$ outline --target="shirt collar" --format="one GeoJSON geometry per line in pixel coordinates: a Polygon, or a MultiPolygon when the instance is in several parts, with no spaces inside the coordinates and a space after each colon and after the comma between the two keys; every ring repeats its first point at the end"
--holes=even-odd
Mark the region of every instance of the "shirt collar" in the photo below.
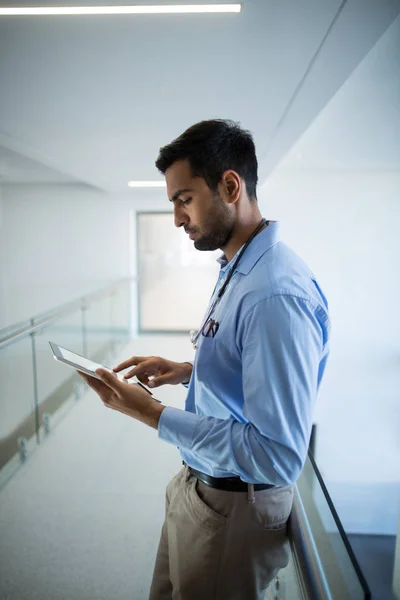
{"type": "MultiPolygon", "coordinates": [[[[236,270],[245,275],[247,275],[262,255],[280,240],[280,225],[279,221],[270,221],[270,224],[255,237],[250,244],[243,255],[236,269],[236,270]]],[[[229,262],[224,254],[219,257],[217,261],[221,266],[221,271],[226,271],[228,267],[233,265],[243,246],[242,246],[235,255],[229,262]]]]}

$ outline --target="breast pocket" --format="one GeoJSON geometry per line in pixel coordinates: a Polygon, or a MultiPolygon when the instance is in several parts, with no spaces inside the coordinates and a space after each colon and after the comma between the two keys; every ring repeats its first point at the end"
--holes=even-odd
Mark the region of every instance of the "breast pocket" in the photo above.
{"type": "Polygon", "coordinates": [[[215,362],[215,358],[216,339],[212,337],[206,337],[202,335],[199,341],[199,347],[197,351],[196,362],[196,369],[198,378],[201,382],[201,380],[207,381],[210,369],[215,362]]]}

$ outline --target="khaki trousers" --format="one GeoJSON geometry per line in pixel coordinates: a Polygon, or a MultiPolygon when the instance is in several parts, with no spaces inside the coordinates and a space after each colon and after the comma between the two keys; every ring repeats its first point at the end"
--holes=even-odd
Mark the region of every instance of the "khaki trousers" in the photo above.
{"type": "Polygon", "coordinates": [[[168,485],[166,492],[166,514],[156,559],[149,600],[262,600],[269,584],[281,569],[288,564],[290,552],[286,525],[293,503],[293,486],[253,492],[256,500],[251,504],[247,493],[223,491],[212,488],[201,482],[190,473],[188,467],[184,466],[168,485]]]}

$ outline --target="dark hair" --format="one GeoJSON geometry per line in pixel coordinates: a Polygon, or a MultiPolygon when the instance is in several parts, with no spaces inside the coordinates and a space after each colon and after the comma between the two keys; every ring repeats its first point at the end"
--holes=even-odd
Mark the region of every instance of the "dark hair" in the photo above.
{"type": "Polygon", "coordinates": [[[250,200],[257,200],[256,189],[258,179],[257,170],[258,166],[253,138],[250,132],[241,128],[239,124],[229,120],[218,119],[199,122],[192,126],[171,143],[161,148],[155,164],[159,171],[164,174],[169,167],[178,160],[188,160],[193,176],[199,176],[203,178],[211,190],[215,192],[224,172],[231,169],[235,171],[245,182],[247,193],[250,200]]]}

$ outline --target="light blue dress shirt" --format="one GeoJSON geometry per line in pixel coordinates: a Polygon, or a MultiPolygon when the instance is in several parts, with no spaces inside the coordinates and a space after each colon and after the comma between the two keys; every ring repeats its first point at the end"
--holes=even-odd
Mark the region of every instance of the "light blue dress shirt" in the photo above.
{"type": "MultiPolygon", "coordinates": [[[[215,337],[200,336],[184,410],[166,406],[159,419],[158,437],[179,447],[182,458],[189,466],[215,477],[238,476],[247,483],[268,483],[280,486],[291,485],[299,477],[306,458],[318,389],[325,370],[329,349],[329,321],[327,301],[310,270],[302,260],[279,239],[279,222],[273,222],[255,237],[246,250],[213,316],[220,326],[215,337]]],[[[213,297],[221,287],[236,257],[229,264],[223,256],[218,281],[213,297]]]]}

